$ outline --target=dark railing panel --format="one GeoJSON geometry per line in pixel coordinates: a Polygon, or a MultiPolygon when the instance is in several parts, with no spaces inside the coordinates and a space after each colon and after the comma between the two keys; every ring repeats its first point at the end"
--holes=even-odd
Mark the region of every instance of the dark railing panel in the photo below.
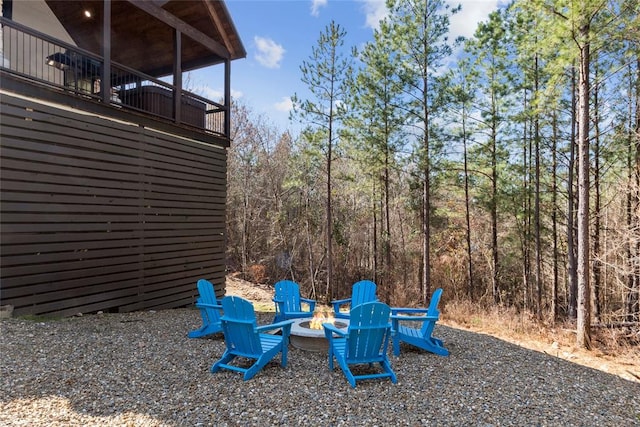
{"type": "MultiPolygon", "coordinates": [[[[1,51],[3,59],[0,63],[0,69],[36,82],[61,89],[100,102],[101,98],[101,78],[104,61],[100,56],[36,31],[7,19],[0,17],[3,33],[1,51]]],[[[225,118],[228,109],[223,105],[187,91],[177,94],[174,86],[166,82],[117,63],[111,62],[109,89],[111,93],[110,102],[113,107],[129,109],[206,132],[225,136],[225,118]],[[174,113],[174,96],[179,96],[181,100],[181,113],[179,118],[174,113]]]]}
{"type": "Polygon", "coordinates": [[[198,278],[209,278],[223,293],[225,272],[224,247],[226,185],[226,149],[216,146],[43,104],[3,94],[1,101],[0,154],[2,185],[0,189],[0,232],[0,302],[15,306],[14,315],[33,314],[69,315],[103,310],[122,311],[176,307],[193,303],[197,291],[195,285],[198,278]]]}

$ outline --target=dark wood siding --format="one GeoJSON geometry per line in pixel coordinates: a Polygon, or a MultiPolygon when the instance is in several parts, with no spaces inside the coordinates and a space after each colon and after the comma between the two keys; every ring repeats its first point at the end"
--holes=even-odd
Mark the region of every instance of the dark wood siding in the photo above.
{"type": "Polygon", "coordinates": [[[1,94],[0,157],[1,179],[0,304],[14,305],[14,315],[33,314],[71,315],[79,312],[124,311],[178,307],[194,303],[197,279],[206,278],[216,285],[218,295],[224,294],[225,258],[226,149],[220,147],[102,118],[1,94]]]}

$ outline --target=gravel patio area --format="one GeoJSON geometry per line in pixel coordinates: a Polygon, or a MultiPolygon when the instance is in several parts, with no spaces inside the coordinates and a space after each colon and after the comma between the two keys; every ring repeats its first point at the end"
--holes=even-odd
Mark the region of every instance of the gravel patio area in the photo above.
{"type": "MultiPolygon", "coordinates": [[[[225,349],[222,334],[203,339],[188,339],[186,333],[200,325],[199,313],[195,308],[123,314],[100,314],[43,322],[12,319],[0,321],[0,426],[223,426],[227,425],[416,426],[640,426],[640,384],[548,355],[528,350],[492,337],[437,325],[436,336],[442,337],[451,353],[450,357],[440,357],[403,345],[401,357],[390,357],[399,383],[381,380],[359,382],[356,389],[351,388],[337,365],[333,372],[328,370],[326,354],[303,351],[290,346],[288,367],[282,369],[277,358],[248,382],[242,381],[241,374],[227,371],[211,375],[209,368],[225,349]]],[[[260,324],[270,322],[273,314],[259,314],[260,324]]]]}

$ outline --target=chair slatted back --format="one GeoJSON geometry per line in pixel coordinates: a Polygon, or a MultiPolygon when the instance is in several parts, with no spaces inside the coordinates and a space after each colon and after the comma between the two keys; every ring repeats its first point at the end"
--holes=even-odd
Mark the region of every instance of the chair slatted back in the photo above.
{"type": "MultiPolygon", "coordinates": [[[[440,313],[438,309],[438,305],[443,291],[442,288],[437,288],[432,295],[426,316],[433,317],[437,320],[440,313]]],[[[431,337],[432,334],[435,327],[436,321],[424,321],[421,330],[421,335],[424,337],[431,337]]]]}
{"type": "Polygon", "coordinates": [[[262,353],[262,348],[259,335],[257,331],[257,321],[253,306],[249,301],[237,296],[227,296],[222,299],[222,305],[224,313],[221,319],[227,348],[236,352],[246,357],[259,357],[262,353]]]}
{"type": "MultiPolygon", "coordinates": [[[[206,304],[219,304],[215,293],[214,287],[208,280],[204,279],[198,279],[197,286],[199,294],[199,302],[206,304]]],[[[207,320],[209,324],[218,323],[220,320],[220,314],[218,310],[213,308],[207,307],[202,308],[206,314],[207,320]]]]}
{"type": "Polygon", "coordinates": [[[387,348],[391,330],[391,326],[389,322],[390,316],[390,307],[383,303],[379,302],[369,302],[356,306],[351,311],[350,322],[348,330],[348,337],[347,360],[350,362],[362,361],[367,362],[380,356],[380,354],[385,352],[387,348]]]}
{"type": "Polygon", "coordinates": [[[301,300],[299,287],[297,283],[289,280],[281,280],[274,285],[275,290],[274,297],[276,299],[284,301],[284,312],[297,312],[301,311],[301,300]]]}
{"type": "Polygon", "coordinates": [[[351,309],[352,309],[361,304],[369,302],[377,301],[376,290],[376,285],[374,282],[367,280],[363,280],[354,284],[352,288],[351,309]]]}

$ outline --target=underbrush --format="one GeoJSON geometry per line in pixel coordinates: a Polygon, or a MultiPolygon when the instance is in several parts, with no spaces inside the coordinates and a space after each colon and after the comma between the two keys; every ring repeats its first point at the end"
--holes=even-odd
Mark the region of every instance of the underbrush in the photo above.
{"type": "MultiPolygon", "coordinates": [[[[512,307],[496,306],[483,306],[466,301],[448,301],[442,312],[441,318],[443,323],[470,329],[510,340],[523,342],[536,341],[554,348],[563,347],[574,349],[576,345],[576,336],[575,323],[570,321],[552,322],[548,319],[537,320],[532,312],[520,311],[512,307]]],[[[640,350],[640,325],[633,327],[609,328],[593,328],[591,336],[592,350],[598,355],[627,358],[638,361],[640,350]]]]}

